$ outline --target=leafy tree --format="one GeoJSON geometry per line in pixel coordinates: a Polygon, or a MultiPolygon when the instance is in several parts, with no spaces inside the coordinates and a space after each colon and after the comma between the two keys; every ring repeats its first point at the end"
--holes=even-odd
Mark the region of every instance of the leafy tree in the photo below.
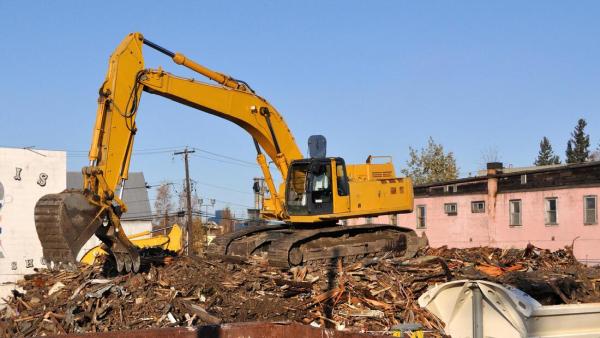
{"type": "Polygon", "coordinates": [[[458,170],[454,156],[452,152],[445,153],[443,146],[436,143],[430,136],[427,146],[419,150],[409,147],[409,154],[410,158],[407,162],[408,168],[402,170],[403,175],[410,177],[415,184],[423,184],[448,180],[455,179],[458,177],[458,170]]]}
{"type": "Polygon", "coordinates": [[[579,119],[574,131],[572,132],[571,137],[567,144],[566,157],[566,162],[570,164],[573,163],[583,163],[588,159],[589,155],[589,148],[590,144],[589,135],[586,135],[584,130],[587,124],[587,122],[583,119],[579,119]]]}
{"type": "Polygon", "coordinates": [[[548,138],[544,136],[540,143],[540,148],[537,159],[535,160],[534,165],[539,166],[555,164],[560,164],[560,160],[558,156],[554,154],[552,147],[548,138]]]}

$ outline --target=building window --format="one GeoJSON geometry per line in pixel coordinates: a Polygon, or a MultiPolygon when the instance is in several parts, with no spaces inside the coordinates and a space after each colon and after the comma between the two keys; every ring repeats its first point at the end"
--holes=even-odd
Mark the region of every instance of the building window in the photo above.
{"type": "Polygon", "coordinates": [[[372,224],[373,222],[373,218],[371,217],[366,217],[366,224],[372,224]]]}
{"type": "Polygon", "coordinates": [[[444,210],[447,215],[457,215],[457,203],[448,203],[444,204],[444,210]]]}
{"type": "Polygon", "coordinates": [[[418,205],[416,208],[417,223],[416,227],[420,229],[425,228],[426,226],[426,206],[424,205],[418,205]]]}
{"type": "Polygon", "coordinates": [[[527,184],[527,174],[522,174],[520,177],[520,182],[522,185],[527,184]]]}
{"type": "Polygon", "coordinates": [[[474,201],[472,202],[471,203],[471,209],[472,213],[484,213],[485,211],[485,201],[474,201]]]}
{"type": "Polygon", "coordinates": [[[584,199],[584,223],[587,225],[597,224],[598,220],[597,205],[597,197],[598,196],[595,195],[591,196],[585,196],[584,199]]]}
{"type": "Polygon", "coordinates": [[[454,185],[448,185],[444,186],[444,192],[449,193],[456,193],[458,189],[456,184],[454,185]]]}
{"type": "Polygon", "coordinates": [[[545,224],[548,225],[556,225],[557,223],[557,210],[558,202],[557,198],[553,197],[551,198],[546,198],[545,201],[545,224]]]}
{"type": "Polygon", "coordinates": [[[509,207],[510,219],[509,221],[511,226],[521,226],[522,224],[521,210],[522,202],[521,200],[510,200],[509,203],[509,207]]]}

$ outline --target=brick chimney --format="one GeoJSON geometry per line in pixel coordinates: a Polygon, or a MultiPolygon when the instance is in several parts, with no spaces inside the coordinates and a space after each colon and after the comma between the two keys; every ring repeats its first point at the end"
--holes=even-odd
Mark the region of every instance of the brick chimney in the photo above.
{"type": "Polygon", "coordinates": [[[496,199],[498,187],[498,180],[496,175],[502,173],[503,166],[503,162],[488,162],[487,165],[487,185],[488,197],[487,205],[488,213],[489,217],[493,219],[495,216],[496,199]]]}
{"type": "Polygon", "coordinates": [[[488,162],[487,165],[487,174],[488,176],[491,175],[499,174],[503,172],[503,163],[501,162],[488,162]]]}

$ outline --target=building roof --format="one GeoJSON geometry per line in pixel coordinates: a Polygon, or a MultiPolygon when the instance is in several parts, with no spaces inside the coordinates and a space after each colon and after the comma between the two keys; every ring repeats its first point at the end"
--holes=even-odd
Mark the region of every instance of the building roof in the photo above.
{"type": "Polygon", "coordinates": [[[439,196],[461,194],[487,193],[489,179],[497,179],[497,193],[516,191],[578,187],[591,186],[600,186],[600,161],[582,163],[554,166],[529,167],[520,169],[514,168],[507,172],[502,168],[497,169],[495,173],[492,172],[486,176],[478,176],[419,185],[414,186],[414,196],[439,196]]]}
{"type": "MultiPolygon", "coordinates": [[[[526,171],[539,171],[547,169],[556,168],[560,168],[569,166],[569,164],[552,164],[550,165],[533,166],[523,167],[505,167],[501,168],[502,172],[502,173],[507,174],[526,171]]],[[[477,172],[477,176],[487,176],[487,170],[483,169],[485,170],[480,170],[477,172]]]]}
{"type": "MultiPolygon", "coordinates": [[[[551,165],[526,167],[506,168],[499,169],[497,174],[491,175],[491,177],[505,177],[518,176],[523,174],[542,173],[562,171],[574,169],[579,169],[591,167],[596,167],[600,168],[600,161],[592,161],[583,163],[551,165]]],[[[481,171],[476,176],[461,178],[451,180],[428,183],[417,185],[414,187],[426,188],[424,187],[440,186],[463,183],[482,181],[487,179],[490,175],[485,174],[481,171]]]]}
{"type": "MultiPolygon", "coordinates": [[[[152,212],[145,179],[143,172],[129,172],[129,178],[126,182],[123,196],[123,200],[129,209],[122,217],[123,220],[136,220],[140,219],[147,220],[152,216],[152,212]]],[[[83,178],[81,172],[67,172],[67,189],[81,189],[83,186],[83,178]]]]}

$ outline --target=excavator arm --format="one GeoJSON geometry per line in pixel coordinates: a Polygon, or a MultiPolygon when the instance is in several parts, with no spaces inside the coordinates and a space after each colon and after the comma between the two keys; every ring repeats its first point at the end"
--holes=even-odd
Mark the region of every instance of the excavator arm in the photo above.
{"type": "MultiPolygon", "coordinates": [[[[210,70],[188,59],[180,53],[173,53],[145,39],[138,33],[132,33],[122,42],[110,58],[108,74],[100,92],[99,103],[90,152],[90,167],[84,168],[85,182],[84,188],[102,194],[114,195],[115,191],[127,178],[134,137],[137,131],[135,120],[142,91],[159,95],[180,103],[220,117],[237,124],[249,133],[255,142],[257,153],[257,159],[265,177],[271,177],[262,149],[276,165],[281,174],[285,179],[290,161],[303,158],[290,130],[281,115],[263,98],[255,94],[245,82],[233,79],[229,76],[210,70]],[[214,85],[172,75],[159,69],[145,69],[142,52],[143,43],[171,57],[175,63],[185,66],[218,83],[214,85]]],[[[285,217],[281,200],[278,196],[272,179],[267,179],[272,196],[274,211],[272,217],[281,219],[285,217]]]]}
{"type": "Polygon", "coordinates": [[[125,38],[110,57],[108,72],[99,92],[98,106],[89,155],[89,165],[82,169],[84,180],[83,191],[68,191],[58,194],[46,195],[36,204],[36,226],[44,251],[44,256],[48,262],[74,263],[79,250],[94,233],[107,245],[114,255],[119,270],[138,271],[140,263],[139,256],[134,246],[125,235],[120,223],[120,215],[127,211],[127,206],[121,199],[128,173],[137,128],[136,120],[139,103],[143,91],[162,96],[172,100],[233,122],[248,132],[254,141],[257,153],[257,160],[271,193],[270,201],[265,201],[264,216],[283,220],[287,218],[283,200],[275,186],[264,152],[275,164],[284,179],[291,161],[303,158],[292,134],[281,115],[263,98],[255,94],[247,83],[208,69],[178,53],[174,53],[147,40],[139,33],[132,33],[125,38]],[[172,75],[160,69],[145,69],[142,48],[145,44],[171,57],[175,63],[182,65],[214,81],[215,85],[172,75]]]}

